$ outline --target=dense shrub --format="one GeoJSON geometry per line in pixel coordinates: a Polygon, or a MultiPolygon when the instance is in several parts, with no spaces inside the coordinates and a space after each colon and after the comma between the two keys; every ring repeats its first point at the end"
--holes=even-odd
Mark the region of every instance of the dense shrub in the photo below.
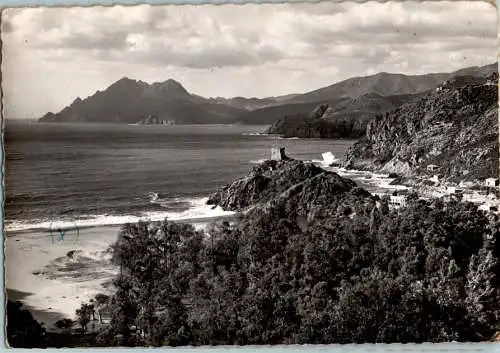
{"type": "Polygon", "coordinates": [[[406,208],[396,211],[367,201],[363,190],[354,189],[308,219],[301,218],[286,202],[255,210],[240,218],[234,226],[221,221],[210,229],[210,239],[192,227],[168,222],[128,225],[123,228],[115,247],[115,260],[122,270],[116,281],[118,290],[112,301],[114,313],[111,328],[106,334],[109,340],[124,337],[122,344],[162,345],[324,343],[477,341],[489,339],[500,326],[499,261],[499,224],[497,219],[489,220],[471,204],[414,201],[406,208]],[[137,326],[138,333],[131,333],[131,326],[137,326]]]}

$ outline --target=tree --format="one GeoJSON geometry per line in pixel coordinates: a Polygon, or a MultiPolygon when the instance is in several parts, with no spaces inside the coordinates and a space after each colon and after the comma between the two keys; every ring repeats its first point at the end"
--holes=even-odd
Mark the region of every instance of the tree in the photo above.
{"type": "Polygon", "coordinates": [[[55,326],[60,329],[64,330],[66,333],[70,333],[70,331],[74,324],[74,321],[71,319],[65,318],[57,321],[56,320],[55,326]]]}
{"type": "Polygon", "coordinates": [[[80,308],[76,310],[77,320],[81,326],[82,330],[82,333],[85,334],[87,330],[87,326],[88,324],[91,320],[94,310],[94,309],[93,305],[89,304],[82,304],[80,308]]]}
{"type": "Polygon", "coordinates": [[[6,329],[8,345],[15,348],[45,348],[45,330],[41,324],[33,318],[32,314],[26,309],[22,308],[23,304],[18,301],[14,302],[9,300],[7,303],[7,310],[6,321],[7,331],[6,329]]]}

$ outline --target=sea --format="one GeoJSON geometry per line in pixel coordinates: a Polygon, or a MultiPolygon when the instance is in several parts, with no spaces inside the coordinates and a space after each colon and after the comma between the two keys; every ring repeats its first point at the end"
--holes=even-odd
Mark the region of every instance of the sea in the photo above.
{"type": "Polygon", "coordinates": [[[252,166],[270,157],[271,147],[278,145],[286,148],[286,152],[290,157],[302,160],[320,160],[323,152],[330,151],[337,157],[341,157],[349,146],[353,144],[353,140],[301,139],[294,138],[286,139],[264,134],[267,126],[229,125],[176,125],[172,126],[150,125],[51,123],[26,122],[17,120],[6,120],[5,125],[4,143],[5,147],[5,228],[7,232],[52,228],[56,225],[80,227],[121,224],[141,220],[160,220],[165,218],[173,220],[207,219],[226,215],[231,213],[205,205],[208,196],[236,178],[247,175],[252,166]]]}

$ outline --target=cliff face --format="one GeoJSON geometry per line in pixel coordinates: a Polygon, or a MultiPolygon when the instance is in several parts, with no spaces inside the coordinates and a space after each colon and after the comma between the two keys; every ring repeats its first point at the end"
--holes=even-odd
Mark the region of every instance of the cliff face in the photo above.
{"type": "Polygon", "coordinates": [[[267,161],[254,167],[250,174],[227,185],[221,190],[209,196],[208,204],[221,206],[225,210],[240,211],[252,206],[264,207],[270,202],[284,202],[295,205],[300,205],[301,210],[294,210],[306,216],[316,208],[328,205],[334,198],[356,188],[356,183],[351,180],[343,178],[335,173],[326,171],[312,164],[290,159],[283,161],[267,161]]]}
{"type": "Polygon", "coordinates": [[[394,172],[408,176],[424,173],[427,165],[435,164],[440,167],[439,173],[448,178],[476,179],[498,175],[498,75],[492,75],[478,82],[477,79],[457,79],[446,82],[440,87],[419,100],[402,106],[390,112],[379,115],[367,125],[366,135],[346,152],[346,167],[358,169],[381,170],[387,172],[394,172]]]}

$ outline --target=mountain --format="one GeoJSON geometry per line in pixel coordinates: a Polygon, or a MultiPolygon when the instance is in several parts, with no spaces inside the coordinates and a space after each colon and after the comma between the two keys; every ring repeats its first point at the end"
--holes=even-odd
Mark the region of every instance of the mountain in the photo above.
{"type": "Polygon", "coordinates": [[[451,73],[410,76],[399,74],[381,73],[365,77],[355,77],[311,92],[264,98],[246,98],[242,97],[226,98],[206,98],[190,93],[177,81],[170,79],[166,81],[150,84],[124,77],[103,91],[99,91],[85,99],[78,98],[58,113],[49,112],[39,120],[45,122],[102,122],[125,123],[149,123],[168,122],[178,124],[190,123],[195,124],[211,123],[272,124],[281,117],[298,115],[307,116],[316,107],[321,104],[329,104],[336,113],[337,119],[351,121],[395,107],[399,98],[393,97],[407,97],[434,89],[441,83],[458,75],[466,77],[483,77],[496,70],[496,64],[487,66],[467,68],[451,73]]]}
{"type": "Polygon", "coordinates": [[[356,77],[345,80],[326,87],[286,99],[283,103],[296,103],[320,101],[331,99],[332,97],[341,98],[357,98],[371,93],[375,93],[381,96],[389,96],[413,94],[425,92],[435,88],[445,81],[453,77],[460,76],[474,76],[485,77],[497,71],[497,63],[485,66],[465,68],[451,73],[435,73],[420,75],[407,75],[382,72],[374,75],[362,77],[356,77]]]}
{"type": "Polygon", "coordinates": [[[167,121],[182,124],[191,123],[195,124],[212,123],[232,123],[235,117],[242,113],[242,109],[190,94],[179,82],[171,79],[164,82],[159,82],[151,84],[126,78],[122,78],[110,86],[104,91],[98,91],[93,95],[83,100],[78,98],[71,104],[58,113],[48,113],[39,120],[45,122],[101,122],[124,123],[151,123],[167,121]]]}
{"type": "Polygon", "coordinates": [[[403,105],[390,112],[380,114],[367,125],[365,136],[347,151],[345,168],[381,170],[387,172],[395,172],[406,176],[426,173],[426,166],[433,164],[438,166],[443,177],[450,179],[478,179],[498,176],[498,74],[494,73],[480,82],[475,78],[468,76],[449,80],[435,90],[417,101],[403,105]]]}
{"type": "MultiPolygon", "coordinates": [[[[405,97],[421,94],[437,88],[442,82],[458,76],[470,76],[483,78],[497,71],[497,63],[485,66],[465,68],[451,73],[434,73],[422,75],[410,75],[387,73],[379,73],[371,76],[351,78],[320,89],[300,94],[272,98],[278,103],[274,106],[261,108],[240,115],[237,120],[243,124],[272,124],[284,116],[299,115],[305,117],[316,107],[321,104],[329,104],[336,111],[341,108],[335,106],[340,102],[353,105],[355,109],[361,104],[357,99],[367,99],[372,100],[376,97],[405,97]]],[[[342,108],[344,114],[349,115],[349,108],[342,108]]],[[[373,110],[368,113],[378,113],[382,111],[373,110]]],[[[380,104],[385,104],[382,100],[380,104]]]]}

